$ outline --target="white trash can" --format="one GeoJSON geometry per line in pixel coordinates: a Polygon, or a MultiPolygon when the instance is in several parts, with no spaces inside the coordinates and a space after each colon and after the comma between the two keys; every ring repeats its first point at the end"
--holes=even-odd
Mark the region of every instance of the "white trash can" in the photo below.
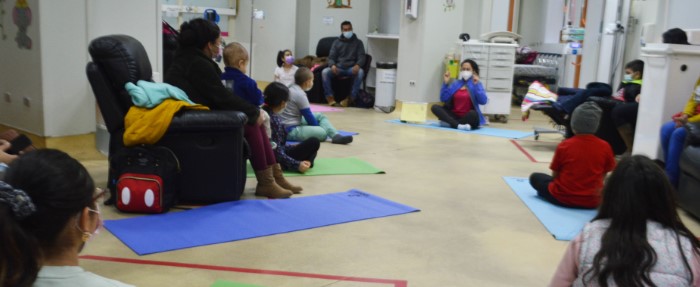
{"type": "Polygon", "coordinates": [[[397,64],[393,62],[377,62],[376,77],[375,106],[374,106],[375,110],[387,113],[393,112],[395,108],[395,97],[397,64]]]}

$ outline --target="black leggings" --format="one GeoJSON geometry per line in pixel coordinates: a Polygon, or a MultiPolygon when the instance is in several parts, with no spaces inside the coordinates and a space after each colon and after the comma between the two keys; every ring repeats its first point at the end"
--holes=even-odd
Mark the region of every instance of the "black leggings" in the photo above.
{"type": "Polygon", "coordinates": [[[537,192],[538,196],[555,205],[569,208],[584,209],[590,209],[592,208],[570,205],[562,203],[558,200],[550,193],[548,188],[549,184],[553,181],[553,177],[547,174],[541,173],[532,173],[529,179],[530,184],[537,192]]]}
{"type": "Polygon", "coordinates": [[[448,123],[452,128],[456,128],[460,124],[469,124],[471,127],[471,129],[478,129],[480,121],[477,112],[473,109],[468,112],[465,116],[460,118],[456,115],[449,109],[443,106],[437,105],[433,105],[431,108],[432,113],[441,121],[448,123]]]}
{"type": "Polygon", "coordinates": [[[318,151],[320,147],[320,142],[317,138],[313,137],[305,140],[296,145],[289,147],[286,151],[287,155],[299,161],[308,161],[311,163],[311,167],[313,167],[314,161],[317,155],[318,151]]]}

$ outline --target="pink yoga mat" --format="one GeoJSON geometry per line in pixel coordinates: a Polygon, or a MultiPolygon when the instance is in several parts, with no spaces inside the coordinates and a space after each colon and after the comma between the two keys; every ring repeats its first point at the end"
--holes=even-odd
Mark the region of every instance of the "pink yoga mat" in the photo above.
{"type": "Polygon", "coordinates": [[[311,111],[314,112],[342,112],[343,110],[344,109],[332,107],[324,105],[320,105],[312,104],[310,106],[311,111]]]}

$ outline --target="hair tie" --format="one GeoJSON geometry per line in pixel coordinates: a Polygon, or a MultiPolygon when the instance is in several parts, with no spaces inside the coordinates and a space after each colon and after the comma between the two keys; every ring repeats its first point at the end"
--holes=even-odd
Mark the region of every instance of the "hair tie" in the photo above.
{"type": "Polygon", "coordinates": [[[36,211],[36,208],[30,197],[23,191],[19,189],[15,189],[11,186],[4,182],[0,182],[0,202],[4,203],[11,208],[14,214],[17,219],[22,219],[32,214],[36,211]]]}

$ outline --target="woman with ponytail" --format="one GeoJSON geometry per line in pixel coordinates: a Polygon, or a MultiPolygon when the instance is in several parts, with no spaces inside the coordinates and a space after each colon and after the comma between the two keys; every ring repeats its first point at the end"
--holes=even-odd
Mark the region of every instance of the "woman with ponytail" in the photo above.
{"type": "Polygon", "coordinates": [[[653,286],[700,286],[700,242],[681,221],[676,210],[675,193],[663,170],[646,156],[636,155],[622,160],[609,178],[602,192],[602,202],[597,215],[570,244],[549,286],[621,286],[630,287],[653,286]]]}
{"type": "Polygon", "coordinates": [[[4,182],[0,182],[0,286],[32,286],[36,287],[51,286],[130,286],[86,271],[79,267],[78,255],[88,241],[97,235],[102,224],[97,200],[105,193],[100,190],[96,190],[92,179],[85,168],[77,161],[61,151],[49,149],[43,149],[27,153],[10,163],[4,182]]]}

